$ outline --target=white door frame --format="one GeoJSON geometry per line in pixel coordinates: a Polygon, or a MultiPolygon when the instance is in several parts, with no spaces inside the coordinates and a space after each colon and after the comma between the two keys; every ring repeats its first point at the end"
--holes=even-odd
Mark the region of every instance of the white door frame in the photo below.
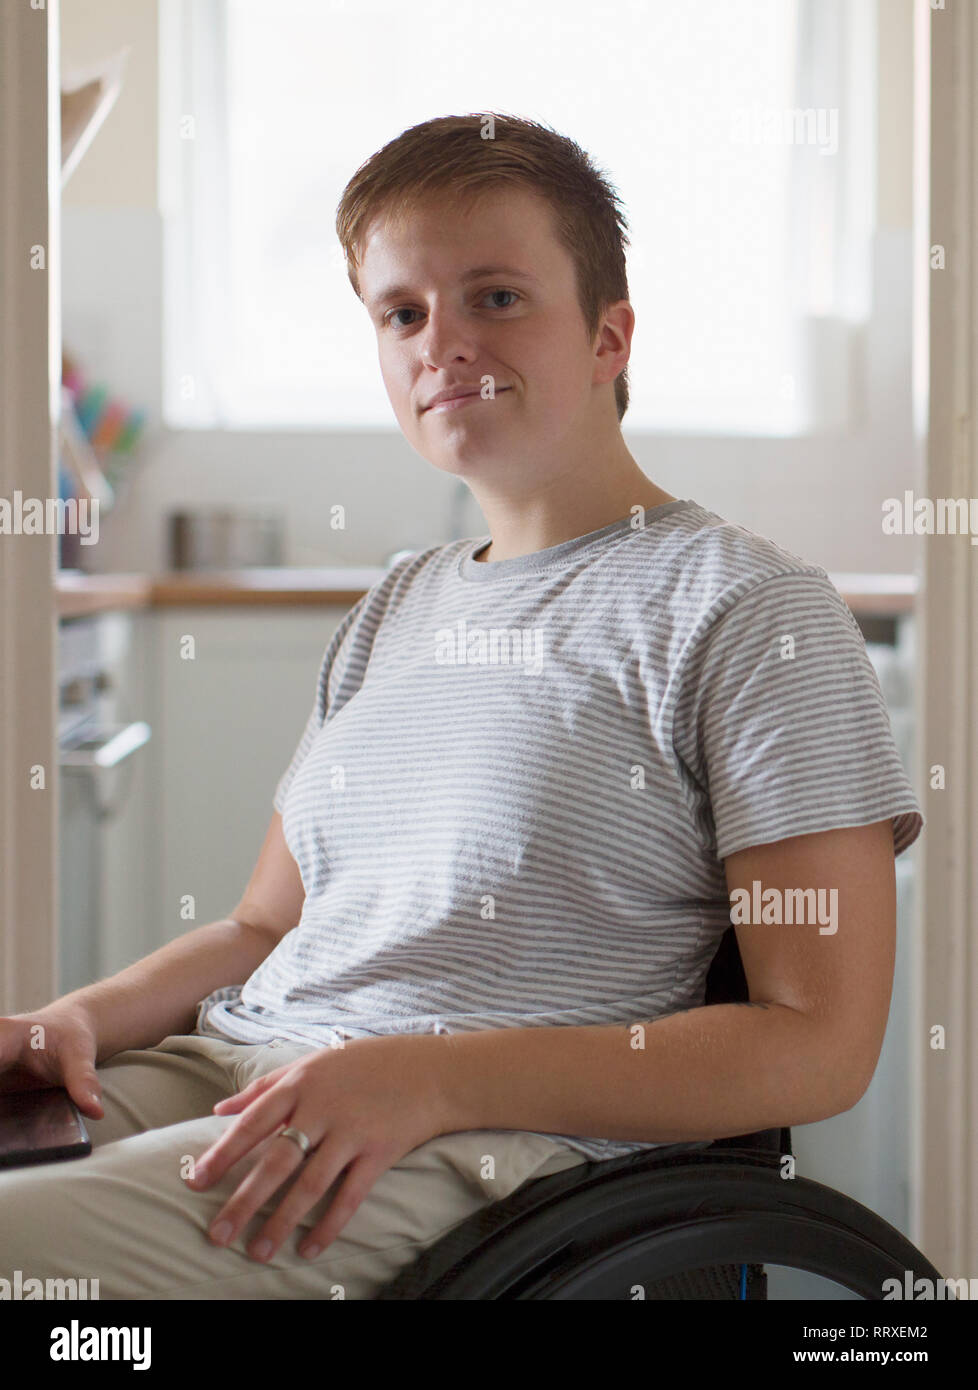
{"type": "MultiPolygon", "coordinates": [[[[927,825],[923,835],[916,954],[918,993],[912,1045],[916,1102],[912,1237],[945,1278],[978,1278],[978,884],[978,549],[966,535],[935,535],[922,538],[923,580],[919,617],[917,781],[927,825]],[[946,788],[932,790],[932,767],[944,768],[946,788]],[[944,1029],[944,1048],[932,1045],[936,1028],[944,1029]]],[[[930,73],[930,90],[917,119],[930,125],[919,145],[930,164],[921,184],[930,209],[918,207],[919,223],[927,242],[918,249],[919,271],[927,278],[929,395],[924,493],[929,498],[978,498],[978,18],[974,0],[916,0],[915,33],[922,73],[930,73]],[[931,269],[929,249],[944,247],[945,269],[931,269]]]]}
{"type": "MultiPolygon", "coordinates": [[[[56,424],[60,407],[61,349],[60,300],[60,81],[58,0],[0,5],[0,444],[0,495],[13,504],[18,488],[24,499],[57,497],[56,424]]],[[[48,1002],[55,995],[57,938],[57,818],[58,796],[56,669],[57,614],[54,583],[58,536],[0,534],[0,1014],[22,1012],[48,1002]],[[45,789],[31,790],[29,770],[37,764],[44,768],[45,789]]]]}

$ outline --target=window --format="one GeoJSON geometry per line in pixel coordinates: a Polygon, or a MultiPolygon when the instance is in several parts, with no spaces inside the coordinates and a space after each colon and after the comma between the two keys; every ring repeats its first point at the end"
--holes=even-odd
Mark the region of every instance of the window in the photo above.
{"type": "Polygon", "coordinates": [[[626,429],[707,434],[794,434],[846,424],[850,409],[849,344],[868,316],[875,171],[874,0],[702,0],[596,4],[591,0],[495,0],[489,8],[431,0],[419,7],[375,0],[164,0],[161,160],[166,238],[165,414],[170,425],[243,428],[397,428],[378,369],[375,331],[349,284],[334,228],[335,208],[345,183],[363,160],[409,125],[445,113],[496,110],[540,118],[582,145],[618,188],[630,226],[629,285],[636,316],[626,429]]]}

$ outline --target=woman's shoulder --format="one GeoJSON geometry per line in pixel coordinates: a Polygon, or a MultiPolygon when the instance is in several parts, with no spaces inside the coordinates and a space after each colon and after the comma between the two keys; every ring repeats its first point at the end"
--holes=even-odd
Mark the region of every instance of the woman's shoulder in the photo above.
{"type": "Polygon", "coordinates": [[[674,519],[667,545],[656,546],[649,556],[662,583],[655,586],[657,602],[662,600],[663,589],[677,623],[685,631],[704,635],[737,606],[765,611],[783,608],[787,600],[826,612],[849,612],[824,567],[793,552],[771,538],[746,527],[694,502],[674,519]]]}
{"type": "Polygon", "coordinates": [[[773,539],[694,502],[688,513],[687,545],[684,549],[684,558],[692,565],[698,565],[706,574],[733,581],[752,578],[757,582],[780,575],[812,574],[828,578],[822,566],[795,553],[773,539]]]}

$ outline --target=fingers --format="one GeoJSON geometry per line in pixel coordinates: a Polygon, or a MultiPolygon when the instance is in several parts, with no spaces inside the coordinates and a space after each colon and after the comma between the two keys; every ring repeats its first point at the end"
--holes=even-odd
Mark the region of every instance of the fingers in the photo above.
{"type": "Polygon", "coordinates": [[[101,1103],[101,1089],[96,1070],[94,1053],[87,1043],[72,1031],[66,1031],[29,1022],[18,1031],[1,1025],[19,1020],[1,1020],[0,1025],[0,1071],[3,1075],[2,1089],[13,1091],[63,1087],[82,1113],[94,1119],[104,1118],[104,1110],[101,1103]],[[39,1030],[40,1046],[32,1046],[32,1033],[35,1028],[39,1030]]]}
{"type": "Polygon", "coordinates": [[[325,1141],[307,1161],[300,1174],[272,1215],[258,1233],[248,1250],[252,1257],[265,1262],[272,1258],[302,1218],[327,1192],[349,1163],[350,1171],[329,1204],[328,1215],[303,1242],[300,1252],[305,1258],[314,1258],[344,1226],[380,1173],[370,1170],[370,1161],[364,1157],[355,1160],[356,1150],[344,1149],[325,1141]],[[337,1204],[343,1202],[343,1215],[337,1213],[337,1204]]]}
{"type": "Polygon", "coordinates": [[[273,1086],[290,1067],[283,1066],[270,1073],[257,1078],[235,1095],[223,1099],[215,1103],[213,1110],[222,1115],[237,1113],[245,1108],[255,1099],[273,1086]]]}
{"type": "Polygon", "coordinates": [[[54,1062],[54,1075],[81,1111],[93,1118],[102,1118],[104,1112],[100,1102],[101,1088],[96,1071],[94,1042],[72,1027],[46,1029],[49,1053],[54,1062]]]}
{"type": "Polygon", "coordinates": [[[339,1235],[378,1179],[390,1167],[389,1163],[362,1154],[359,1159],[350,1165],[346,1178],[331,1201],[325,1214],[308,1235],[299,1248],[300,1255],[312,1260],[339,1235]]]}
{"type": "Polygon", "coordinates": [[[221,1245],[233,1241],[260,1209],[291,1175],[299,1174],[274,1213],[250,1243],[247,1251],[251,1257],[263,1262],[270,1260],[304,1214],[323,1196],[344,1166],[353,1156],[353,1152],[335,1147],[307,1160],[290,1140],[272,1143],[261,1163],[249,1175],[215,1219],[211,1229],[212,1238],[221,1245]]]}
{"type": "Polygon", "coordinates": [[[101,1089],[95,1068],[91,1063],[82,1059],[70,1058],[63,1063],[63,1081],[65,1088],[83,1113],[95,1119],[104,1118],[104,1112],[100,1097],[101,1089]]]}
{"type": "Polygon", "coordinates": [[[22,1065],[16,1063],[5,1069],[0,1069],[0,1092],[20,1092],[51,1088],[57,1084],[41,1076],[36,1072],[32,1072],[22,1065]]]}
{"type": "Polygon", "coordinates": [[[242,1114],[195,1163],[193,1176],[185,1181],[200,1191],[218,1180],[251,1149],[285,1123],[295,1104],[295,1098],[291,1087],[273,1087],[263,1096],[250,1100],[242,1114]]]}
{"type": "Polygon", "coordinates": [[[344,1149],[325,1142],[302,1166],[301,1155],[297,1153],[286,1162],[277,1159],[264,1175],[253,1174],[218,1217],[215,1227],[223,1221],[230,1226],[232,1241],[283,1181],[282,1173],[302,1169],[272,1215],[251,1241],[247,1251],[251,1257],[263,1263],[272,1260],[303,1218],[328,1192],[347,1166],[350,1170],[330,1202],[327,1213],[304,1240],[299,1252],[304,1258],[313,1259],[340,1233],[377,1180],[390,1164],[364,1155],[358,1158],[356,1149],[344,1149]]]}

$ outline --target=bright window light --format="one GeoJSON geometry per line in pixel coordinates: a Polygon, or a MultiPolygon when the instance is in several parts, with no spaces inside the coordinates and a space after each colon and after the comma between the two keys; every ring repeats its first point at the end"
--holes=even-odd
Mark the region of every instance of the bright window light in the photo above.
{"type": "Polygon", "coordinates": [[[382,0],[169,0],[176,24],[170,111],[192,115],[190,138],[164,140],[161,153],[171,172],[167,297],[173,306],[167,353],[166,411],[172,423],[250,428],[397,428],[377,363],[376,332],[347,279],[334,228],[336,203],[357,166],[406,127],[443,114],[498,111],[541,120],[581,144],[618,189],[629,224],[628,275],[636,322],[629,371],[631,401],[624,428],[691,433],[792,434],[809,427],[819,363],[810,328],[817,316],[855,319],[864,313],[871,141],[852,127],[868,117],[849,97],[867,86],[864,71],[842,87],[835,67],[853,11],[867,12],[863,0],[850,0],[849,17],[831,0],[737,0],[597,5],[591,0],[495,0],[489,8],[426,0],[422,10],[382,0]],[[829,10],[837,21],[812,73],[812,16],[824,26],[829,10]]]}

